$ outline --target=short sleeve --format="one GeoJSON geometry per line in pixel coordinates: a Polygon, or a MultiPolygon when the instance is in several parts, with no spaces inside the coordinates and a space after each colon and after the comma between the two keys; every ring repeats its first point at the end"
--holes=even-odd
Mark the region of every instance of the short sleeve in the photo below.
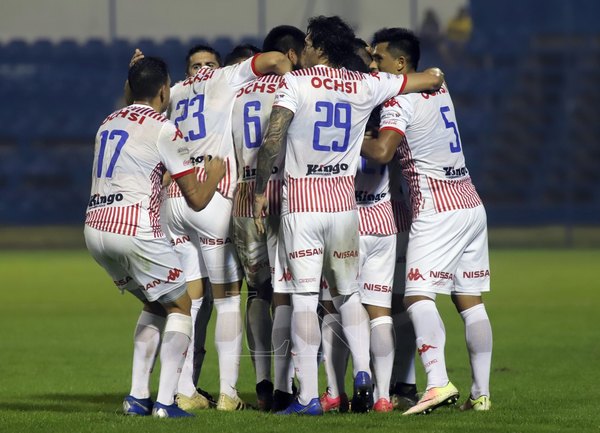
{"type": "Polygon", "coordinates": [[[288,109],[294,113],[296,112],[299,104],[298,97],[296,77],[290,73],[286,73],[281,80],[279,87],[275,95],[273,106],[279,106],[288,109]]]}
{"type": "Polygon", "coordinates": [[[380,130],[392,130],[405,135],[406,128],[411,124],[414,111],[413,104],[410,96],[404,95],[399,95],[385,102],[381,110],[380,123],[380,130]]]}
{"type": "Polygon", "coordinates": [[[376,105],[378,105],[389,99],[402,93],[406,84],[406,76],[402,74],[401,75],[397,75],[381,72],[375,72],[370,74],[366,75],[368,84],[371,88],[373,96],[373,100],[376,101],[376,105]]]}
{"type": "Polygon", "coordinates": [[[193,172],[194,170],[190,157],[190,151],[187,144],[184,140],[182,132],[170,121],[166,121],[161,129],[157,145],[158,151],[162,162],[171,175],[172,178],[176,179],[180,177],[193,172]]]}
{"type": "Polygon", "coordinates": [[[252,57],[243,61],[241,63],[221,68],[221,70],[226,77],[226,79],[230,86],[237,90],[247,83],[261,76],[261,74],[256,70],[255,63],[256,60],[260,54],[260,53],[252,57]]]}

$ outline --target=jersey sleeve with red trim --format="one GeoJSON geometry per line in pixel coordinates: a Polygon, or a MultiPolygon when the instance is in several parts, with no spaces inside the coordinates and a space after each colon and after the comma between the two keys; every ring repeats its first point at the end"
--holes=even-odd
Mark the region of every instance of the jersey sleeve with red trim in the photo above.
{"type": "Polygon", "coordinates": [[[255,61],[260,54],[258,54],[238,64],[225,67],[221,69],[226,77],[226,79],[230,86],[236,90],[238,90],[247,83],[261,76],[261,74],[255,69],[255,61]]]}
{"type": "Polygon", "coordinates": [[[391,98],[398,95],[403,91],[406,84],[406,75],[397,75],[381,72],[377,72],[370,74],[366,74],[368,86],[372,89],[373,99],[377,103],[374,105],[379,105],[391,98]]]}
{"type": "Polygon", "coordinates": [[[299,106],[299,103],[296,78],[290,73],[286,73],[283,77],[278,90],[275,96],[273,106],[277,106],[287,108],[295,114],[299,106]]]}
{"type": "Polygon", "coordinates": [[[414,105],[413,105],[411,96],[400,95],[385,102],[382,108],[380,118],[380,130],[393,130],[404,135],[407,127],[407,126],[411,124],[414,114],[414,105]]]}
{"type": "Polygon", "coordinates": [[[171,121],[165,122],[159,134],[157,145],[158,150],[161,160],[171,175],[171,177],[175,179],[189,173],[193,172],[194,169],[190,160],[190,151],[187,144],[184,140],[181,132],[171,121]]]}

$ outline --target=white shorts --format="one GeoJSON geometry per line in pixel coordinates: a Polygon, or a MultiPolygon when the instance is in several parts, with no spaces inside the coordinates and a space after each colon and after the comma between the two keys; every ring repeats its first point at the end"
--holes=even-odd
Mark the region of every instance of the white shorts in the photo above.
{"type": "Polygon", "coordinates": [[[216,192],[206,208],[199,212],[193,211],[182,197],[168,199],[165,208],[166,233],[180,258],[186,274],[187,281],[191,281],[206,277],[214,284],[225,284],[240,281],[242,277],[242,270],[235,249],[233,241],[231,220],[232,200],[224,198],[220,193],[216,192]]]}
{"type": "Polygon", "coordinates": [[[282,216],[278,244],[277,260],[284,265],[275,269],[274,290],[279,293],[319,293],[322,275],[335,288],[340,295],[348,295],[357,291],[358,255],[359,244],[358,239],[358,214],[356,210],[332,213],[293,213],[282,216]]]}
{"type": "Polygon", "coordinates": [[[258,233],[253,218],[243,217],[233,217],[233,228],[235,245],[239,259],[243,268],[248,285],[252,287],[259,287],[263,285],[272,278],[272,270],[275,266],[275,256],[277,248],[277,238],[280,220],[279,216],[269,216],[264,219],[266,234],[260,235],[258,233]]]}
{"type": "Polygon", "coordinates": [[[377,306],[387,308],[391,308],[396,252],[396,235],[381,236],[369,235],[362,235],[359,240],[360,246],[359,273],[359,289],[362,304],[377,306]]]}
{"type": "Polygon", "coordinates": [[[409,231],[405,231],[396,233],[396,256],[394,274],[393,294],[396,295],[403,296],[404,294],[406,282],[406,257],[409,235],[409,231]]]}
{"type": "Polygon", "coordinates": [[[166,238],[144,239],[100,231],[86,225],[84,231],[85,242],[91,255],[107,272],[121,291],[126,290],[131,292],[142,301],[149,301],[172,302],[184,294],[186,290],[185,277],[178,257],[166,238]]]}
{"type": "Polygon", "coordinates": [[[490,277],[487,238],[487,220],[484,206],[480,206],[470,209],[463,209],[426,215],[421,215],[412,222],[407,251],[406,278],[406,295],[423,293],[460,294],[477,295],[490,290],[490,277]]]}

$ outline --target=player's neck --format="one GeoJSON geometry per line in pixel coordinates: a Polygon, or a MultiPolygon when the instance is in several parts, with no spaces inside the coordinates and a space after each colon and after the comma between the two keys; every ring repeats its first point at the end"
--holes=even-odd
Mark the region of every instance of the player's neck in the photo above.
{"type": "Polygon", "coordinates": [[[150,107],[154,109],[155,111],[160,112],[161,112],[161,107],[160,103],[155,101],[141,100],[135,100],[134,99],[133,104],[141,105],[145,105],[150,107]]]}

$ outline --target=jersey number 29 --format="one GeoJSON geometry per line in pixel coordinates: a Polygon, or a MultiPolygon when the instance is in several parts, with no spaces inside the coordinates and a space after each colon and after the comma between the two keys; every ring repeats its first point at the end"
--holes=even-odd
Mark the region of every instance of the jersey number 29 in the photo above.
{"type": "Polygon", "coordinates": [[[313,142],[313,149],[320,151],[325,151],[344,152],[348,147],[350,135],[351,123],[351,106],[347,103],[338,103],[334,104],[326,101],[317,101],[315,107],[317,113],[325,112],[324,120],[316,121],[314,125],[313,142]],[[344,134],[342,144],[337,140],[333,140],[328,144],[321,144],[321,134],[322,128],[330,128],[332,127],[343,130],[344,134]]]}

